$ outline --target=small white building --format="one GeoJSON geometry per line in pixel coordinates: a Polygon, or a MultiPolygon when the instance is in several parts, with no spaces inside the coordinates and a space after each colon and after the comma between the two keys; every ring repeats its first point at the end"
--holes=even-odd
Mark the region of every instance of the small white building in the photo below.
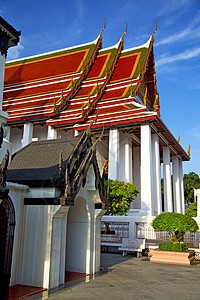
{"type": "Polygon", "coordinates": [[[8,183],[9,195],[13,202],[15,208],[16,220],[12,269],[11,285],[18,284],[48,288],[52,288],[65,283],[66,272],[76,272],[86,274],[92,274],[100,270],[100,231],[101,217],[106,212],[107,201],[95,154],[95,144],[92,143],[90,131],[88,130],[80,137],[62,140],[49,140],[31,143],[16,153],[9,166],[6,174],[8,183]]]}

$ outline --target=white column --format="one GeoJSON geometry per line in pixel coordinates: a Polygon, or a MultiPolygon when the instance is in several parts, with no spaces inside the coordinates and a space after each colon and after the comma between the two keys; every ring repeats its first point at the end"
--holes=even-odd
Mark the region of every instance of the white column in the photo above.
{"type": "Polygon", "coordinates": [[[119,177],[118,171],[119,153],[119,133],[118,129],[111,129],[109,132],[109,166],[108,175],[109,179],[116,180],[118,180],[118,175],[119,177]]]}
{"type": "Polygon", "coordinates": [[[6,126],[5,130],[4,128],[5,139],[9,142],[10,142],[10,134],[11,130],[10,126],[6,126]]]}
{"type": "Polygon", "coordinates": [[[172,159],[173,177],[173,185],[174,203],[174,212],[180,213],[182,212],[181,205],[182,207],[181,198],[180,188],[179,171],[179,163],[178,158],[177,156],[173,156],[172,159]]]}
{"type": "Polygon", "coordinates": [[[158,134],[153,134],[152,137],[152,171],[153,187],[153,191],[154,209],[154,213],[156,214],[160,214],[162,211],[162,207],[161,188],[161,180],[160,161],[160,156],[159,143],[159,139],[158,134]]]}
{"type": "Polygon", "coordinates": [[[164,185],[164,211],[167,212],[171,212],[173,211],[172,202],[172,192],[171,179],[171,175],[170,156],[170,151],[169,147],[165,146],[167,147],[163,147],[163,167],[164,185]]]}
{"type": "Polygon", "coordinates": [[[118,170],[118,180],[124,181],[127,182],[132,183],[132,139],[128,134],[120,132],[119,137],[119,151],[118,170]]]}
{"type": "Polygon", "coordinates": [[[142,126],[141,127],[141,205],[142,213],[145,213],[145,215],[153,216],[153,211],[152,190],[152,155],[151,150],[152,152],[151,141],[151,129],[149,125],[144,125],[142,126]]]}
{"type": "Polygon", "coordinates": [[[127,140],[125,144],[125,181],[131,183],[133,182],[132,173],[132,139],[131,138],[127,139],[127,140]]]}
{"type": "Polygon", "coordinates": [[[182,160],[179,160],[179,174],[180,186],[181,202],[181,213],[183,213],[184,215],[185,211],[185,203],[184,192],[184,188],[183,173],[182,160]]]}
{"type": "Polygon", "coordinates": [[[48,126],[47,138],[48,140],[53,139],[57,139],[57,130],[52,127],[53,126],[48,126]]]}
{"type": "Polygon", "coordinates": [[[78,130],[74,130],[74,135],[75,137],[79,135],[79,131],[78,130]]]}
{"type": "Polygon", "coordinates": [[[0,52],[0,110],[2,110],[3,94],[4,81],[5,65],[5,54],[2,55],[0,52]]]}
{"type": "Polygon", "coordinates": [[[66,241],[67,231],[66,233],[67,225],[67,217],[69,209],[69,206],[60,206],[60,207],[54,215],[52,219],[52,230],[51,251],[51,262],[50,266],[49,283],[49,288],[53,288],[59,285],[64,283],[65,275],[65,271],[66,249],[66,241]]]}
{"type": "Polygon", "coordinates": [[[140,189],[141,185],[140,181],[141,177],[141,154],[140,147],[134,147],[133,150],[133,183],[138,189],[139,187],[139,193],[135,198],[131,205],[131,209],[141,209],[141,193],[140,195],[141,187],[140,189]]]}
{"type": "Polygon", "coordinates": [[[24,147],[30,143],[32,142],[33,132],[33,125],[32,123],[28,123],[28,122],[24,124],[23,138],[22,147],[24,147]]]}

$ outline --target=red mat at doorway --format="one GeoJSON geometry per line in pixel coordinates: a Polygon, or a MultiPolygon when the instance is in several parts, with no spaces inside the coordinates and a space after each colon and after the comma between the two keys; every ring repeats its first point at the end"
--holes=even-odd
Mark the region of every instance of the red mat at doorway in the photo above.
{"type": "Polygon", "coordinates": [[[11,286],[9,289],[8,295],[3,299],[8,300],[18,300],[23,298],[26,297],[30,296],[43,291],[46,290],[45,288],[37,287],[22,285],[13,285],[15,286],[11,286]]]}
{"type": "Polygon", "coordinates": [[[85,273],[73,272],[66,271],[65,274],[65,283],[81,278],[86,276],[89,275],[85,273]]]}

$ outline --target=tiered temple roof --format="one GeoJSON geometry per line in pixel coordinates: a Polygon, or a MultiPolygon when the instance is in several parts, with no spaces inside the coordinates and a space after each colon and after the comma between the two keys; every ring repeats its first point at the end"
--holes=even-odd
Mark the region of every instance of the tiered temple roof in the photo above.
{"type": "Polygon", "coordinates": [[[25,121],[45,123],[54,127],[67,129],[72,128],[79,130],[85,129],[94,119],[99,108],[98,118],[92,130],[100,130],[103,123],[106,130],[113,126],[125,128],[128,132],[139,136],[138,127],[142,122],[151,121],[156,131],[160,131],[166,140],[175,146],[176,150],[187,161],[189,157],[169,131],[160,118],[159,96],[157,90],[155,72],[153,46],[155,30],[147,42],[143,45],[131,49],[123,50],[125,30],[118,44],[110,48],[102,49],[102,34],[104,27],[96,40],[90,43],[27,58],[6,62],[4,93],[3,110],[9,113],[8,124],[12,126],[22,125],[25,121]]]}

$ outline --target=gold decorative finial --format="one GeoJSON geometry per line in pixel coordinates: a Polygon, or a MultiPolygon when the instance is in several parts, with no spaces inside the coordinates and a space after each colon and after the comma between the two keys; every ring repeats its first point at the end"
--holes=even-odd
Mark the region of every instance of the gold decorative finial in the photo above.
{"type": "Polygon", "coordinates": [[[154,108],[153,111],[156,112],[160,109],[159,100],[159,98],[157,94],[155,97],[153,108],[154,108]]]}
{"type": "Polygon", "coordinates": [[[103,167],[101,171],[101,174],[106,173],[104,174],[108,174],[108,162],[109,162],[107,158],[104,163],[103,167]]]}
{"type": "Polygon", "coordinates": [[[179,144],[180,142],[180,134],[177,141],[178,141],[179,144]]]}
{"type": "Polygon", "coordinates": [[[123,41],[123,38],[124,36],[127,32],[127,22],[125,20],[126,26],[126,28],[122,36],[121,40],[123,41]]]}
{"type": "Polygon", "coordinates": [[[82,101],[82,107],[81,116],[84,117],[84,103],[82,101]]]}
{"type": "Polygon", "coordinates": [[[188,149],[187,153],[188,151],[188,155],[190,158],[190,151],[191,147],[190,144],[188,149]]]}
{"type": "Polygon", "coordinates": [[[106,26],[106,19],[104,18],[105,21],[104,26],[100,33],[100,36],[102,36],[102,32],[105,30],[106,26]]]}
{"type": "Polygon", "coordinates": [[[154,41],[154,35],[157,31],[158,23],[155,19],[156,25],[156,27],[152,34],[152,35],[151,39],[153,43],[154,41]]]}
{"type": "Polygon", "coordinates": [[[71,78],[71,89],[75,88],[74,87],[74,81],[72,76],[71,78]]]}
{"type": "Polygon", "coordinates": [[[147,96],[147,87],[146,87],[144,96],[143,100],[144,102],[144,106],[146,106],[147,96]]]}

